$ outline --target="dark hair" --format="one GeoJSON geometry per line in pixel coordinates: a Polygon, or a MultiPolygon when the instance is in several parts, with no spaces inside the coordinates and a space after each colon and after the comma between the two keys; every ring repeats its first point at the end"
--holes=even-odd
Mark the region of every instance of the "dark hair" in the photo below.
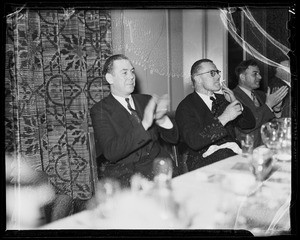
{"type": "Polygon", "coordinates": [[[242,73],[244,73],[249,66],[258,66],[257,62],[255,60],[251,59],[247,60],[245,60],[239,63],[237,67],[236,65],[235,72],[235,73],[237,77],[237,79],[239,79],[239,75],[242,73]]]}
{"type": "Polygon", "coordinates": [[[191,75],[191,79],[194,86],[195,81],[194,78],[194,76],[197,72],[198,74],[199,69],[201,69],[201,64],[205,62],[209,62],[213,63],[213,61],[209,59],[202,59],[197,61],[192,65],[190,73],[191,75]]]}
{"type": "Polygon", "coordinates": [[[102,72],[103,76],[107,75],[105,74],[107,73],[111,73],[113,69],[113,65],[114,61],[119,60],[129,60],[125,55],[121,54],[115,54],[117,55],[113,55],[106,59],[106,63],[105,61],[102,72]]]}

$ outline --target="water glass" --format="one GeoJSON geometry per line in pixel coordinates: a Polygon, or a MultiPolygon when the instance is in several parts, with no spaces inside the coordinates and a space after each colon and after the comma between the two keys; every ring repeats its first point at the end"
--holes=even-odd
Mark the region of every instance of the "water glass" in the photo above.
{"type": "Polygon", "coordinates": [[[241,142],[242,152],[242,156],[247,158],[253,153],[254,139],[253,134],[245,134],[243,135],[242,136],[241,142]]]}
{"type": "Polygon", "coordinates": [[[276,120],[280,123],[280,130],[279,135],[280,146],[278,150],[276,155],[276,159],[282,161],[290,161],[291,159],[291,119],[289,118],[281,118],[276,120]]]}
{"type": "Polygon", "coordinates": [[[173,171],[172,162],[173,161],[169,158],[156,158],[153,163],[154,181],[159,182],[168,182],[171,180],[173,171]]]}
{"type": "Polygon", "coordinates": [[[117,195],[121,193],[121,186],[118,180],[110,178],[104,178],[99,181],[96,186],[97,189],[96,194],[96,198],[97,210],[96,212],[100,214],[100,217],[105,218],[109,217],[112,213],[114,210],[116,206],[115,204],[116,196],[117,195]]]}
{"type": "Polygon", "coordinates": [[[253,152],[252,158],[250,160],[250,169],[252,173],[255,177],[257,181],[261,182],[265,180],[269,175],[272,169],[273,165],[273,153],[270,149],[263,147],[258,147],[260,148],[256,148],[253,152]]]}

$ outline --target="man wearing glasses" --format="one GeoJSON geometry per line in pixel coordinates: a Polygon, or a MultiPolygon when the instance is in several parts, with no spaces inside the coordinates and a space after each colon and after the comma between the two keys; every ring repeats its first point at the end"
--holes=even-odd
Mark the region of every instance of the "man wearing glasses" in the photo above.
{"type": "Polygon", "coordinates": [[[222,86],[220,82],[220,72],[212,61],[208,59],[202,59],[195,62],[191,69],[191,78],[195,91],[183,99],[177,108],[175,117],[178,125],[180,136],[180,141],[179,150],[183,147],[187,156],[186,163],[189,171],[193,170],[234,155],[241,152],[234,131],[234,127],[245,129],[252,128],[255,124],[255,118],[249,109],[241,104],[235,97],[232,91],[225,86],[222,86]],[[224,94],[215,93],[222,89],[224,94]]]}

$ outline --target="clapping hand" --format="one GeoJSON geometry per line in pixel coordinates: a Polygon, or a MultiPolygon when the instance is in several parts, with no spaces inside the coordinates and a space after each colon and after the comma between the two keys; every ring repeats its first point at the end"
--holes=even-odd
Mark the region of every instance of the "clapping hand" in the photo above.
{"type": "Polygon", "coordinates": [[[282,86],[277,90],[272,93],[270,93],[270,89],[268,86],[268,89],[266,97],[266,105],[270,106],[268,107],[271,108],[272,108],[281,102],[282,102],[283,98],[287,95],[288,91],[288,87],[286,86],[282,86]]]}
{"type": "Polygon", "coordinates": [[[144,111],[144,116],[142,122],[143,125],[146,131],[151,125],[152,125],[154,120],[155,120],[158,125],[162,125],[166,120],[168,117],[166,113],[168,112],[168,109],[170,102],[169,98],[167,94],[166,94],[161,97],[159,97],[156,95],[152,95],[152,97],[148,103],[144,111]]]}
{"type": "Polygon", "coordinates": [[[155,113],[156,124],[161,125],[165,122],[168,117],[167,115],[168,109],[170,102],[170,100],[168,94],[166,94],[161,97],[157,99],[157,105],[155,113]]]}
{"type": "Polygon", "coordinates": [[[156,108],[157,103],[157,97],[155,96],[153,96],[150,100],[145,108],[143,116],[142,124],[145,130],[148,130],[153,123],[154,117],[155,117],[154,113],[156,108]]]}
{"type": "MultiPolygon", "coordinates": [[[[273,109],[277,108],[275,109],[280,109],[282,105],[283,101],[280,101],[278,104],[273,107],[273,109]]],[[[275,87],[271,89],[271,93],[273,93],[279,90],[279,87],[275,87]]]]}
{"type": "Polygon", "coordinates": [[[161,96],[163,97],[157,98],[157,105],[155,113],[155,119],[158,120],[165,116],[168,111],[168,109],[170,101],[168,95],[169,94],[164,94],[166,95],[161,96]]]}

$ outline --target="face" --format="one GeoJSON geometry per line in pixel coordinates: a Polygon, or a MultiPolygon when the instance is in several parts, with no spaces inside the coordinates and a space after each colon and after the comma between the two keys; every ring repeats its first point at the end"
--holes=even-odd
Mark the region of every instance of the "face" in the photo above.
{"type": "Polygon", "coordinates": [[[116,95],[118,96],[125,97],[129,96],[134,90],[135,86],[135,71],[132,65],[129,60],[123,59],[122,60],[118,60],[114,61],[113,65],[113,69],[112,73],[108,73],[106,74],[106,78],[109,83],[111,86],[111,92],[116,95]]]}
{"type": "Polygon", "coordinates": [[[220,76],[217,72],[213,72],[214,77],[210,72],[211,71],[217,71],[217,69],[214,63],[210,62],[205,62],[201,64],[201,68],[195,76],[194,78],[195,80],[195,87],[198,92],[206,94],[210,94],[214,92],[219,91],[221,88],[220,80],[220,76]]]}
{"type": "Polygon", "coordinates": [[[260,82],[262,78],[260,74],[260,71],[258,66],[249,66],[244,73],[240,75],[242,82],[243,87],[250,90],[256,89],[260,87],[260,82]]]}

